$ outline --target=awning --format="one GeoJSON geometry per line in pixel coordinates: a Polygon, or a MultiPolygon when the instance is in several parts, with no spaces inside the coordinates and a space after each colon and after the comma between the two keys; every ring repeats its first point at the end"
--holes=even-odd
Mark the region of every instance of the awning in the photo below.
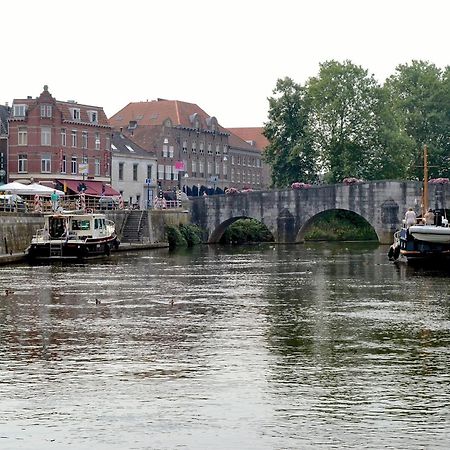
{"type": "Polygon", "coordinates": [[[74,192],[72,193],[79,194],[78,187],[82,182],[86,187],[85,194],[95,196],[118,196],[121,194],[110,186],[100,181],[84,180],[69,180],[59,179],[55,181],[58,181],[63,187],[64,185],[70,190],[74,192]]]}

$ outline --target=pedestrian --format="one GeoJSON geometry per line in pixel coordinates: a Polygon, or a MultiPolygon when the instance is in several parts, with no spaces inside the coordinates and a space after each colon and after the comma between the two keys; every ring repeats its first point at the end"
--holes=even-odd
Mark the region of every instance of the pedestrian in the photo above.
{"type": "Polygon", "coordinates": [[[51,195],[52,210],[53,212],[57,211],[58,207],[59,200],[59,196],[55,189],[51,195]]]}
{"type": "Polygon", "coordinates": [[[412,208],[409,208],[407,212],[405,214],[405,223],[407,228],[409,228],[411,226],[416,224],[416,215],[412,208]]]}
{"type": "Polygon", "coordinates": [[[423,221],[425,225],[434,225],[435,219],[435,215],[432,210],[431,207],[425,214],[423,218],[423,221]]]}

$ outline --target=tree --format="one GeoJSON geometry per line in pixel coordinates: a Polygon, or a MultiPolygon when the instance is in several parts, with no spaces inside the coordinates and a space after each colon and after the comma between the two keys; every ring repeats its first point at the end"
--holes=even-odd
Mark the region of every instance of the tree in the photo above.
{"type": "Polygon", "coordinates": [[[423,176],[422,165],[423,146],[427,143],[429,150],[430,177],[450,177],[450,70],[448,66],[443,72],[433,64],[422,61],[412,61],[411,64],[399,65],[396,69],[396,73],[386,80],[385,85],[391,107],[406,139],[409,139],[407,173],[408,177],[421,180],[423,176]]]}
{"type": "Polygon", "coordinates": [[[308,106],[305,99],[305,88],[295,83],[289,78],[279,79],[273,92],[274,97],[269,98],[269,120],[265,125],[263,134],[270,140],[264,154],[265,160],[272,168],[272,185],[279,187],[285,187],[295,181],[312,182],[317,179],[317,159],[314,154],[308,130],[308,106]]]}
{"type": "Polygon", "coordinates": [[[320,65],[319,75],[310,79],[307,85],[308,102],[311,106],[309,124],[316,152],[320,154],[323,168],[327,173],[328,181],[339,182],[346,177],[370,179],[381,177],[387,166],[392,175],[396,174],[398,159],[402,159],[403,152],[396,153],[389,149],[389,145],[396,140],[396,125],[385,106],[382,88],[378,85],[373,76],[369,76],[366,70],[347,61],[343,63],[328,61],[320,65]]]}

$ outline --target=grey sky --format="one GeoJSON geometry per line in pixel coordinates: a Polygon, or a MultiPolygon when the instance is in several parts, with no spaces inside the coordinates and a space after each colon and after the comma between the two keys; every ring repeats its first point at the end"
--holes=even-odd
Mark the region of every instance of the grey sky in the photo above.
{"type": "Polygon", "coordinates": [[[446,0],[314,0],[238,1],[174,0],[167,2],[144,0],[121,1],[71,0],[24,0],[20,2],[2,2],[0,9],[2,28],[2,73],[0,87],[0,103],[10,102],[15,98],[39,95],[44,84],[48,84],[50,92],[59,100],[72,99],[85,104],[103,106],[109,117],[131,101],[144,101],[159,97],[196,103],[211,115],[215,115],[222,125],[230,127],[261,126],[267,117],[268,101],[277,79],[288,76],[300,83],[317,74],[320,62],[332,59],[341,61],[348,59],[366,69],[380,81],[393,73],[396,66],[417,59],[427,60],[442,68],[449,64],[449,19],[450,2],[446,0]]]}

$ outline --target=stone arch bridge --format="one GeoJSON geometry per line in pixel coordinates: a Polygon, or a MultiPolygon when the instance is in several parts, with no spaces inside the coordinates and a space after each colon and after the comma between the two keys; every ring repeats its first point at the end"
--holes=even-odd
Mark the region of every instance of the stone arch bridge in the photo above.
{"type": "MultiPolygon", "coordinates": [[[[307,228],[317,215],[328,210],[345,210],[354,212],[364,218],[374,229],[380,242],[387,244],[392,242],[393,232],[399,228],[407,207],[413,207],[420,215],[422,199],[422,184],[414,181],[375,181],[352,185],[320,185],[301,190],[286,189],[282,190],[257,191],[232,195],[218,195],[193,198],[190,204],[191,222],[206,230],[205,242],[214,243],[219,241],[225,229],[235,221],[242,218],[253,218],[265,224],[278,243],[292,243],[301,242],[307,228]]],[[[450,185],[429,185],[429,206],[433,208],[450,208],[450,185]]]]}

